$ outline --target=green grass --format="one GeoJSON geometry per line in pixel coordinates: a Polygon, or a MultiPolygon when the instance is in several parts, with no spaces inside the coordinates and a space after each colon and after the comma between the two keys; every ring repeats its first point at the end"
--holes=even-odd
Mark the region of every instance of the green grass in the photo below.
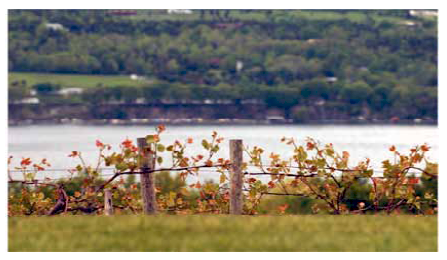
{"type": "Polygon", "coordinates": [[[437,251],[437,216],[331,216],[325,215],[309,216],[209,216],[199,215],[177,216],[170,215],[156,216],[137,216],[86,216],[42,217],[9,217],[8,243],[9,251],[437,251]]]}
{"type": "Polygon", "coordinates": [[[26,80],[28,86],[34,85],[38,83],[45,83],[47,82],[61,85],[61,87],[73,87],[88,88],[97,86],[98,84],[102,84],[105,86],[115,86],[119,85],[132,86],[138,87],[139,86],[147,85],[147,81],[139,81],[131,80],[129,76],[125,76],[93,75],[71,74],[42,73],[26,73],[11,72],[9,75],[8,82],[10,82],[26,80]]]}

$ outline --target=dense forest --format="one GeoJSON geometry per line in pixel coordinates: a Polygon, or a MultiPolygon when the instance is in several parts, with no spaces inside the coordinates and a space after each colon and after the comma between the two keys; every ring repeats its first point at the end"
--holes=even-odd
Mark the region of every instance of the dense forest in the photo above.
{"type": "MultiPolygon", "coordinates": [[[[234,102],[250,99],[260,100],[269,106],[287,109],[299,106],[295,117],[306,117],[306,108],[319,105],[328,108],[343,108],[352,116],[391,118],[437,118],[437,17],[410,14],[410,10],[194,10],[187,12],[160,10],[9,10],[8,35],[9,72],[18,72],[111,75],[125,75],[134,74],[150,79],[146,85],[137,87],[98,85],[73,98],[78,102],[97,103],[118,99],[131,103],[142,97],[148,102],[156,102],[163,99],[180,100],[230,100],[234,102]]],[[[48,90],[59,87],[43,83],[31,87],[24,82],[9,82],[9,101],[29,95],[31,89],[48,90]]]]}

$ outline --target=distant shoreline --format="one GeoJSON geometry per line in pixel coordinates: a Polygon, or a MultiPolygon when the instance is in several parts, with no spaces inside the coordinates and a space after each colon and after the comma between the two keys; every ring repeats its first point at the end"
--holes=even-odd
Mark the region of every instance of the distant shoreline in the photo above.
{"type": "Polygon", "coordinates": [[[46,125],[84,125],[88,126],[97,125],[114,125],[118,126],[149,125],[165,124],[166,125],[285,125],[283,124],[292,125],[420,125],[437,126],[438,124],[437,120],[407,119],[402,119],[397,121],[385,120],[377,120],[355,119],[346,120],[342,119],[338,120],[311,120],[300,122],[295,122],[290,119],[266,119],[262,120],[252,119],[206,119],[197,118],[193,119],[87,119],[43,119],[45,120],[34,119],[14,120],[12,119],[8,120],[8,126],[46,125]]]}

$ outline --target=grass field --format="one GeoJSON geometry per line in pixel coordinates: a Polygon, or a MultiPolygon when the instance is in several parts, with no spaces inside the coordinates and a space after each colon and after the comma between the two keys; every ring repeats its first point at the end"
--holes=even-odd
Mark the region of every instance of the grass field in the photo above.
{"type": "Polygon", "coordinates": [[[437,251],[437,216],[322,216],[212,216],[197,215],[181,216],[165,215],[163,216],[76,216],[54,217],[9,217],[8,243],[9,251],[437,251]]]}
{"type": "Polygon", "coordinates": [[[74,87],[85,88],[94,87],[99,84],[103,84],[105,86],[115,86],[119,85],[123,86],[134,86],[136,87],[140,86],[147,85],[147,82],[138,80],[138,81],[130,79],[130,77],[123,75],[119,76],[101,75],[91,75],[69,74],[43,73],[38,73],[11,72],[9,75],[8,82],[19,81],[26,80],[28,87],[38,83],[47,83],[60,84],[63,88],[70,87],[74,87]]]}

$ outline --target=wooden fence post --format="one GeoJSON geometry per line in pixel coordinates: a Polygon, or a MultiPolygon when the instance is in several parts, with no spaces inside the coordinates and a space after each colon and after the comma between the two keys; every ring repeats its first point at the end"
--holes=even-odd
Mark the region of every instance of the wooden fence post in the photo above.
{"type": "Polygon", "coordinates": [[[146,138],[137,138],[138,150],[141,156],[140,165],[139,164],[140,170],[144,173],[140,174],[141,191],[143,203],[143,214],[156,214],[156,198],[155,189],[154,174],[151,172],[147,172],[154,169],[155,165],[154,154],[155,149],[153,144],[147,144],[146,138]]]}
{"type": "Polygon", "coordinates": [[[242,140],[236,139],[238,140],[230,140],[230,158],[231,162],[230,193],[230,214],[242,215],[243,207],[243,192],[242,194],[243,180],[242,166],[243,160],[243,145],[242,140]]]}
{"type": "Polygon", "coordinates": [[[112,197],[112,193],[110,189],[106,189],[105,191],[104,189],[104,211],[105,215],[113,215],[113,210],[112,197]]]}

